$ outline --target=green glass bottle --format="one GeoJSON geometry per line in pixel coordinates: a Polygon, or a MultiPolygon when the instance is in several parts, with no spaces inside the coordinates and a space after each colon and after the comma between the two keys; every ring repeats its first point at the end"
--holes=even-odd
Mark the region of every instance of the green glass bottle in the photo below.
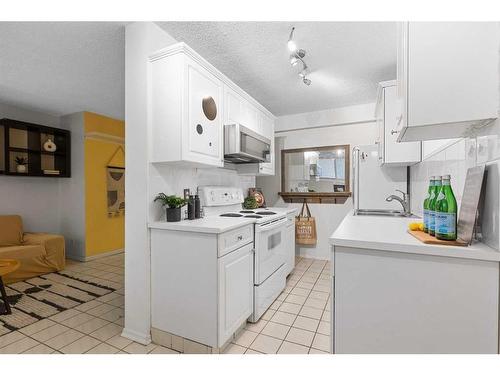
{"type": "Polygon", "coordinates": [[[435,206],[438,194],[441,188],[441,176],[435,176],[434,184],[434,188],[429,199],[429,209],[428,232],[431,236],[435,236],[435,206]]]}
{"type": "Polygon", "coordinates": [[[431,176],[430,180],[427,194],[423,204],[423,220],[424,232],[428,233],[429,219],[429,204],[431,195],[434,189],[434,184],[435,176],[431,176]]]}
{"type": "Polygon", "coordinates": [[[442,177],[442,188],[441,188],[436,201],[435,209],[436,213],[435,220],[435,235],[437,239],[446,240],[457,240],[457,203],[450,182],[451,179],[449,174],[442,177]]]}

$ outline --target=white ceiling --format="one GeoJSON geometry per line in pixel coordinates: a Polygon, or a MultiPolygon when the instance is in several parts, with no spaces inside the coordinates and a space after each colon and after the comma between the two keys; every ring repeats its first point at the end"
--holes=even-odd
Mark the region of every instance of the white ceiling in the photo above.
{"type": "MultiPolygon", "coordinates": [[[[178,40],[186,42],[221,71],[276,115],[290,114],[371,102],[375,100],[377,82],[395,78],[396,52],[396,23],[369,22],[158,22],[160,26],[178,40]],[[286,44],[292,24],[296,27],[296,40],[300,48],[307,49],[306,61],[311,69],[311,86],[307,87],[298,79],[297,70],[289,65],[286,44]]],[[[124,118],[124,62],[125,23],[107,22],[0,22],[0,101],[58,116],[85,110],[120,119],[124,118]]]]}
{"type": "Polygon", "coordinates": [[[291,114],[374,102],[376,98],[376,87],[378,82],[396,78],[396,23],[392,22],[160,22],[157,24],[178,40],[185,42],[276,115],[291,114]],[[289,54],[286,44],[292,26],[296,26],[295,37],[298,47],[306,50],[307,54],[305,59],[311,70],[310,78],[313,83],[309,86],[303,85],[297,74],[299,70],[289,65],[289,54]]]}
{"type": "Polygon", "coordinates": [[[124,119],[124,76],[125,56],[124,52],[125,38],[124,23],[106,22],[0,22],[0,101],[58,116],[85,110],[94,112],[120,119],[124,119]]]}

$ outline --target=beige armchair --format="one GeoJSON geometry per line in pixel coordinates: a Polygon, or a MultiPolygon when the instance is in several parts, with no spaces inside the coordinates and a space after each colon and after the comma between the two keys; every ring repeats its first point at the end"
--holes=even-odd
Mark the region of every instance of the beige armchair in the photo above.
{"type": "Polygon", "coordinates": [[[9,283],[23,280],[48,273],[63,270],[65,266],[65,244],[64,237],[60,235],[44,233],[27,233],[23,232],[22,218],[17,215],[9,215],[7,216],[0,216],[0,259],[15,259],[20,261],[21,265],[16,271],[8,275],[4,278],[4,282],[9,283]]]}

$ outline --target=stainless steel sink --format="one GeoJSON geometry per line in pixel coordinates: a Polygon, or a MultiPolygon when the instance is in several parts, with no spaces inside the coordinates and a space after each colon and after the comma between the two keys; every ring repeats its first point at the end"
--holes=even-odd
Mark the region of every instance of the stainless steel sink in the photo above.
{"type": "Polygon", "coordinates": [[[418,217],[412,214],[408,214],[403,211],[393,210],[388,210],[366,209],[361,209],[356,211],[355,211],[354,215],[357,216],[378,216],[399,217],[403,217],[407,218],[418,217]]]}

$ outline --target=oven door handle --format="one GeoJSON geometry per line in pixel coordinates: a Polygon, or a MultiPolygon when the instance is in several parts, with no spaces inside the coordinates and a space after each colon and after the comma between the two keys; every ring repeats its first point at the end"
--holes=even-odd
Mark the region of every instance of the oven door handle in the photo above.
{"type": "Polygon", "coordinates": [[[277,228],[281,226],[285,227],[287,222],[286,218],[282,219],[280,219],[275,223],[267,225],[259,226],[256,227],[256,231],[260,233],[269,231],[273,229],[277,228]]]}

